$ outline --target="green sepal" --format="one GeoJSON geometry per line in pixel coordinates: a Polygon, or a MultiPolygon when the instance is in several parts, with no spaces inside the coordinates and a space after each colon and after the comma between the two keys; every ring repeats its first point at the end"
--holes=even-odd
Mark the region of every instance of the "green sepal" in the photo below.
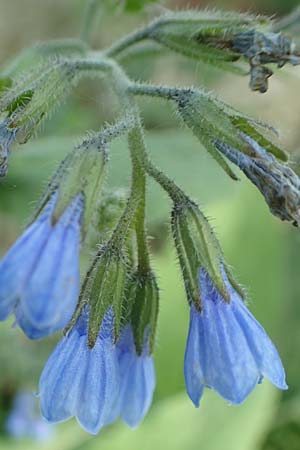
{"type": "Polygon", "coordinates": [[[84,239],[87,234],[95,216],[100,197],[100,193],[106,172],[107,154],[105,146],[100,146],[92,141],[80,145],[67,155],[60,165],[50,181],[34,214],[34,219],[38,216],[53,193],[58,190],[59,195],[53,215],[53,222],[57,221],[73,198],[80,192],[84,194],[85,203],[82,221],[82,236],[84,239]]]}
{"type": "Polygon", "coordinates": [[[130,287],[128,293],[128,310],[131,311],[130,320],[133,330],[135,345],[138,354],[142,354],[145,345],[149,345],[149,353],[153,352],[155,341],[155,337],[159,307],[159,291],[154,274],[152,272],[144,273],[136,272],[132,277],[129,284],[130,287]],[[145,339],[149,340],[146,344],[145,339]]]}
{"type": "Polygon", "coordinates": [[[0,98],[0,112],[6,112],[10,115],[13,115],[14,126],[24,134],[24,142],[28,139],[41,123],[45,119],[64,101],[79,78],[80,68],[77,68],[75,59],[66,59],[50,58],[50,60],[41,64],[36,68],[32,70],[28,69],[24,75],[17,76],[10,87],[4,91],[0,98]]]}
{"type": "Polygon", "coordinates": [[[175,205],[172,211],[172,218],[171,222],[172,232],[183,276],[187,297],[189,304],[194,304],[197,309],[201,310],[201,293],[199,289],[199,272],[202,267],[209,275],[217,289],[225,300],[229,301],[230,296],[227,288],[225,284],[221,265],[225,266],[221,249],[217,239],[208,221],[204,215],[194,203],[190,202],[185,204],[175,205]]]}
{"type": "Polygon", "coordinates": [[[241,54],[232,48],[232,41],[235,34],[239,33],[255,28],[259,30],[270,29],[270,21],[264,17],[228,12],[210,10],[198,11],[188,11],[170,12],[158,19],[151,28],[149,36],[153,39],[173,50],[184,55],[219,67],[223,69],[236,72],[240,74],[247,74],[246,69],[232,64],[241,58],[241,54]]]}
{"type": "Polygon", "coordinates": [[[88,290],[81,298],[88,297],[88,301],[90,312],[89,318],[88,339],[88,344],[91,349],[95,345],[104,316],[108,309],[112,308],[114,316],[114,338],[115,342],[119,338],[124,319],[124,312],[125,292],[127,287],[128,277],[127,261],[125,255],[109,246],[104,246],[97,256],[97,260],[94,265],[94,269],[90,275],[92,281],[87,284],[88,290]]]}
{"type": "Polygon", "coordinates": [[[233,65],[232,63],[237,61],[240,57],[239,54],[232,52],[225,53],[218,49],[210,48],[191,39],[187,40],[182,37],[174,36],[157,36],[156,41],[172,50],[177,52],[187,57],[201,61],[207,64],[215,66],[221,69],[226,70],[241,75],[246,75],[248,70],[240,65],[233,65]]]}
{"type": "Polygon", "coordinates": [[[241,152],[247,154],[251,151],[248,144],[243,137],[242,133],[246,134],[254,140],[268,152],[285,162],[289,156],[267,136],[271,133],[276,134],[275,130],[267,124],[258,121],[241,113],[225,103],[219,100],[212,95],[202,91],[191,90],[180,90],[174,98],[177,102],[179,115],[207,150],[231,178],[238,179],[224,158],[215,147],[215,142],[220,141],[241,152]]]}
{"type": "Polygon", "coordinates": [[[33,96],[33,91],[31,90],[29,90],[22,93],[11,102],[12,103],[8,105],[7,110],[9,116],[10,116],[17,110],[21,108],[24,108],[31,100],[33,96]]]}
{"type": "Polygon", "coordinates": [[[210,95],[199,91],[191,91],[182,92],[178,98],[178,111],[180,116],[186,124],[193,132],[205,148],[231,178],[235,180],[238,179],[223,156],[217,150],[214,145],[214,141],[217,139],[224,141],[235,148],[246,148],[246,146],[237,130],[231,122],[229,118],[219,106],[218,106],[210,95]]]}
{"type": "Polygon", "coordinates": [[[237,115],[231,117],[231,121],[234,126],[257,142],[257,143],[269,153],[273,154],[277,158],[287,163],[289,156],[283,149],[276,145],[269,139],[265,136],[266,132],[275,131],[269,128],[266,124],[256,121],[253,119],[237,115]]]}

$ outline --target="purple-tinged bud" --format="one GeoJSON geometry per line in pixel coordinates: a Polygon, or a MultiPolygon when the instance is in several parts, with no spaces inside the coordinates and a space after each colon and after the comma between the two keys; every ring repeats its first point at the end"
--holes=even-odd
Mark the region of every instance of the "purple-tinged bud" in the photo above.
{"type": "Polygon", "coordinates": [[[233,179],[238,179],[216,147],[215,141],[222,142],[227,145],[237,149],[241,152],[246,153],[248,145],[242,137],[242,133],[246,134],[266,149],[266,151],[273,154],[278,158],[284,161],[288,159],[287,155],[279,146],[274,144],[270,137],[270,132],[276,133],[273,128],[241,113],[212,95],[203,91],[191,89],[174,90],[172,98],[177,103],[178,113],[185,123],[193,132],[205,148],[220,165],[233,179]]]}
{"type": "Polygon", "coordinates": [[[284,34],[272,32],[272,22],[269,18],[229,12],[204,10],[198,11],[170,12],[158,19],[149,26],[147,36],[172,50],[194,59],[228,70],[241,74],[246,74],[246,70],[241,63],[248,61],[250,65],[251,74],[250,89],[264,93],[268,88],[268,79],[273,73],[265,64],[274,63],[281,67],[288,62],[293,65],[300,64],[299,54],[295,52],[294,46],[290,38],[284,34]]]}
{"type": "Polygon", "coordinates": [[[291,168],[277,160],[273,155],[269,153],[255,141],[251,138],[243,133],[240,134],[248,145],[248,153],[243,153],[228,145],[223,142],[217,141],[214,143],[220,152],[232,162],[237,165],[260,191],[264,197],[272,213],[284,221],[292,221],[295,226],[298,226],[300,221],[300,178],[291,168]]]}

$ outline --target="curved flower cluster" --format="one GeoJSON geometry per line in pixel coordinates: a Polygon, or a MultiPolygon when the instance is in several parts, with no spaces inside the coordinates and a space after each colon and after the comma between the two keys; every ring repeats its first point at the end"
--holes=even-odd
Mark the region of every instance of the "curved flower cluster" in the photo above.
{"type": "MultiPolygon", "coordinates": [[[[133,44],[147,38],[179,53],[226,68],[232,68],[234,62],[248,60],[250,64],[250,89],[266,92],[272,71],[266,65],[276,63],[280,68],[287,62],[296,66],[300,61],[289,38],[275,32],[266,18],[207,10],[169,13],[108,49],[97,52],[84,51],[81,57],[60,57],[8,83],[0,96],[0,178],[6,174],[10,149],[17,137],[20,142],[26,142],[38,126],[71,90],[83,75],[108,77],[120,104],[118,120],[97,133],[90,135],[63,160],[47,187],[39,206],[36,217],[0,262],[0,321],[13,314],[19,326],[31,340],[42,338],[66,327],[65,334],[49,357],[40,378],[39,393],[42,416],[49,422],[62,422],[74,416],[86,431],[94,434],[120,418],[133,429],[142,421],[150,407],[155,387],[155,374],[152,356],[159,308],[159,289],[151,267],[145,219],[147,176],[156,180],[173,201],[171,228],[190,308],[190,323],[184,366],[186,389],[195,406],[199,406],[204,387],[213,389],[228,402],[240,405],[264,377],[280,389],[287,389],[284,369],[276,349],[264,330],[248,310],[243,300],[243,293],[224,261],[221,248],[207,219],[197,206],[164,172],[153,165],[147,153],[143,130],[143,123],[134,95],[157,96],[176,103],[178,114],[217,162],[232,179],[238,179],[225,158],[237,165],[262,193],[273,214],[296,225],[300,223],[300,177],[287,166],[288,155],[267,137],[272,128],[239,112],[202,90],[175,88],[138,83],[129,79],[116,57],[133,44]],[[128,199],[106,214],[101,190],[106,172],[108,143],[127,134],[132,166],[132,184],[128,199]],[[80,285],[80,258],[81,242],[94,257],[80,285]]],[[[11,420],[11,430],[20,418],[17,413],[11,420]]],[[[31,422],[21,421],[22,428],[31,422]]]]}
{"type": "Polygon", "coordinates": [[[87,431],[93,434],[98,433],[102,427],[111,423],[120,417],[131,427],[136,427],[146,414],[151,404],[155,383],[155,377],[152,357],[148,355],[147,342],[141,355],[136,352],[130,325],[126,325],[118,342],[114,344],[113,331],[113,311],[108,310],[102,323],[96,343],[91,350],[88,346],[87,338],[88,328],[88,313],[84,312],[68,335],[61,340],[48,360],[41,376],[39,387],[39,394],[41,398],[41,413],[49,422],[60,422],[75,416],[80,425],[87,431]]]}

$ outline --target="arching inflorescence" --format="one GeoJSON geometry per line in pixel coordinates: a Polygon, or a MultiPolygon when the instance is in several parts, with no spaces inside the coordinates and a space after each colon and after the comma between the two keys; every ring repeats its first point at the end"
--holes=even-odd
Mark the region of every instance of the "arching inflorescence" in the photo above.
{"type": "Polygon", "coordinates": [[[146,149],[142,119],[136,101],[136,96],[158,97],[172,103],[180,120],[191,130],[224,171],[235,181],[238,177],[229,162],[237,166],[260,191],[273,214],[298,226],[300,207],[300,184],[298,175],[289,167],[287,153],[270,139],[271,127],[234,109],[203,89],[160,86],[139,83],[129,79],[122,65],[122,56],[130,51],[137,54],[141,41],[149,40],[168,50],[242,74],[250,67],[250,89],[265,92],[272,72],[269,65],[299,64],[299,56],[289,37],[276,30],[269,18],[205,10],[169,12],[103,51],[93,51],[82,41],[47,43],[37,48],[46,55],[42,64],[19,77],[17,68],[4,70],[0,87],[0,176],[5,177],[12,145],[30,140],[42,121],[58,107],[82,77],[104,77],[111,85],[119,104],[119,115],[113,124],[107,125],[99,132],[89,133],[62,162],[49,182],[32,218],[22,235],[0,261],[0,321],[13,314],[17,324],[30,339],[40,339],[62,329],[64,334],[46,363],[40,379],[38,392],[42,416],[51,422],[60,422],[75,416],[82,428],[94,434],[121,417],[130,427],[136,427],[145,416],[151,404],[155,385],[153,355],[159,306],[159,291],[149,254],[145,214],[146,179],[151,176],[168,193],[173,205],[170,217],[171,231],[182,273],[190,314],[190,322],[184,362],[184,373],[187,392],[195,406],[199,406],[204,387],[212,388],[228,402],[240,405],[265,376],[279,389],[287,389],[284,369],[276,349],[269,337],[247,308],[244,293],[226,262],[216,236],[209,222],[196,203],[171,179],[151,162],[146,149]],[[132,166],[131,190],[127,199],[116,193],[106,193],[103,189],[110,142],[121,136],[127,136],[132,166]],[[80,255],[85,248],[93,255],[86,273],[80,273],[80,255]],[[115,211],[103,227],[104,205],[114,204],[115,211]]]}

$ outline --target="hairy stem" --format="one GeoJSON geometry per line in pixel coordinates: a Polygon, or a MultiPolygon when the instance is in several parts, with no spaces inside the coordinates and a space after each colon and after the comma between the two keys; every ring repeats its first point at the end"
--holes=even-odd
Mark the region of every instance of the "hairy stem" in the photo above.
{"type": "Polygon", "coordinates": [[[159,86],[147,84],[132,83],[128,89],[131,94],[135,95],[155,97],[163,98],[169,100],[174,100],[178,98],[182,93],[191,91],[191,89],[178,88],[174,87],[164,86],[159,86]]]}
{"type": "Polygon", "coordinates": [[[108,57],[115,57],[120,53],[135,44],[144,40],[148,38],[151,27],[149,26],[138,30],[129,35],[122,38],[120,40],[115,43],[105,51],[105,55],[108,57]]]}
{"type": "Polygon", "coordinates": [[[140,155],[143,144],[143,134],[139,116],[137,118],[135,128],[129,133],[128,137],[129,147],[131,155],[131,159],[136,182],[135,187],[140,193],[140,201],[136,216],[135,227],[138,252],[138,269],[140,273],[148,273],[150,269],[149,254],[147,243],[147,234],[145,222],[146,186],[146,176],[140,155]]]}

